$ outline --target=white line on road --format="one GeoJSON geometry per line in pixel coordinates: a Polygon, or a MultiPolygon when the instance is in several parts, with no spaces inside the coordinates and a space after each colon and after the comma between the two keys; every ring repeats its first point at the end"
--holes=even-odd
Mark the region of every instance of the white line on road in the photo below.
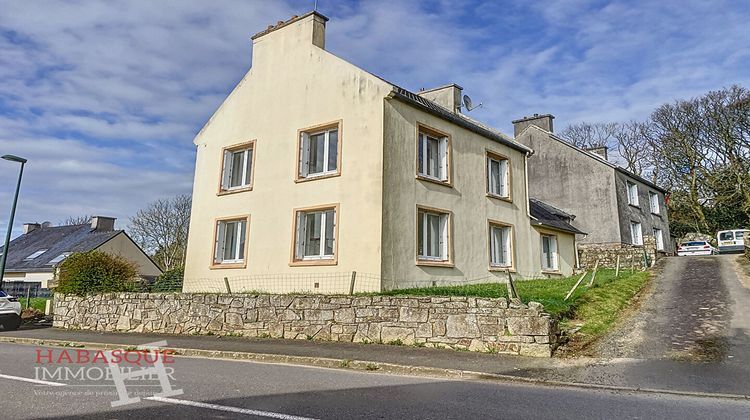
{"type": "Polygon", "coordinates": [[[29,378],[15,376],[0,374],[0,378],[2,378],[21,381],[39,384],[41,385],[56,386],[64,386],[67,384],[62,383],[40,380],[29,378]]]}
{"type": "Polygon", "coordinates": [[[200,402],[160,397],[148,397],[144,399],[160,402],[183,405],[196,407],[215,410],[256,416],[286,420],[316,420],[312,418],[290,415],[279,413],[240,408],[200,402]]]}

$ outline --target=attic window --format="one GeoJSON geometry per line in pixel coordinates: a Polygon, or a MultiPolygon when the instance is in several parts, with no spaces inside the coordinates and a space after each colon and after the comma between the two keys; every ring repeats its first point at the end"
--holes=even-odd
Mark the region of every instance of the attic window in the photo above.
{"type": "Polygon", "coordinates": [[[72,252],[64,252],[53,259],[49,261],[47,265],[54,265],[61,262],[68,257],[71,253],[72,252]]]}
{"type": "Polygon", "coordinates": [[[48,250],[46,249],[42,249],[40,250],[39,250],[26,257],[25,260],[33,260],[35,259],[46,252],[48,250]]]}

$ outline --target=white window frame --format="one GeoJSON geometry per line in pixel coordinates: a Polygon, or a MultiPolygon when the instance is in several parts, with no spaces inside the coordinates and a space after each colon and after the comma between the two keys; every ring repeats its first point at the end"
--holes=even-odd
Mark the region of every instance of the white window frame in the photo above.
{"type": "Polygon", "coordinates": [[[33,260],[37,258],[42,255],[48,251],[48,249],[41,249],[39,250],[38,250],[28,256],[23,259],[27,261],[33,260]]]}
{"type": "Polygon", "coordinates": [[[659,251],[664,251],[663,231],[661,229],[657,228],[653,228],[653,233],[655,238],[656,244],[656,249],[659,251]]]}
{"type": "Polygon", "coordinates": [[[298,179],[312,179],[329,176],[340,173],[340,155],[341,135],[340,124],[336,124],[317,129],[311,129],[300,131],[298,168],[297,175],[298,179]],[[310,138],[321,134],[324,134],[323,149],[323,171],[310,173],[310,138]],[[332,132],[337,132],[337,142],[336,147],[330,148],[330,136],[332,132]],[[336,168],[332,169],[329,167],[330,155],[332,151],[337,154],[335,155],[336,168]]]}
{"type": "Polygon", "coordinates": [[[546,234],[542,234],[541,237],[540,251],[541,257],[541,266],[543,271],[559,271],[559,259],[558,240],[557,235],[546,234]],[[548,242],[549,254],[549,258],[546,257],[544,249],[544,244],[546,238],[548,242]]]}
{"type": "Polygon", "coordinates": [[[416,244],[418,261],[431,262],[449,262],[451,257],[450,252],[450,227],[451,217],[450,212],[443,211],[436,209],[418,207],[417,212],[417,239],[416,244]],[[438,226],[439,234],[438,245],[439,255],[427,255],[428,245],[429,218],[425,215],[436,216],[439,218],[438,226]],[[421,229],[421,238],[419,237],[421,229]]]}
{"type": "Polygon", "coordinates": [[[251,188],[253,184],[253,175],[255,151],[255,141],[236,146],[233,146],[223,149],[223,159],[221,177],[220,190],[223,192],[229,192],[239,190],[243,190],[251,188]],[[242,181],[240,185],[230,186],[234,169],[233,167],[234,157],[236,153],[242,153],[242,159],[241,168],[242,172],[241,177],[242,181]]]}
{"type": "Polygon", "coordinates": [[[323,207],[295,210],[295,230],[294,253],[294,261],[307,261],[336,260],[337,245],[338,206],[332,207],[323,207]],[[305,255],[305,251],[307,238],[307,230],[306,217],[311,214],[321,214],[320,231],[320,242],[318,254],[312,255],[305,255]],[[333,235],[332,254],[325,253],[326,243],[328,240],[326,228],[328,220],[328,212],[333,212],[333,235]]]}
{"type": "Polygon", "coordinates": [[[488,153],[486,158],[487,170],[487,193],[491,196],[508,199],[510,196],[510,164],[509,159],[501,156],[490,153],[488,153]],[[498,186],[493,173],[493,163],[497,163],[497,167],[499,172],[500,184],[498,186]]]}
{"type": "Polygon", "coordinates": [[[640,222],[632,221],[630,222],[631,242],[634,245],[643,245],[642,226],[640,222]]]}
{"type": "Polygon", "coordinates": [[[639,206],[639,198],[638,185],[629,181],[626,181],[626,186],[628,198],[628,204],[635,206],[639,206]]]}
{"type": "Polygon", "coordinates": [[[656,214],[660,214],[660,203],[659,196],[656,192],[649,191],[649,201],[651,213],[656,214]]]}
{"type": "Polygon", "coordinates": [[[248,236],[247,233],[249,225],[249,217],[237,217],[239,218],[221,219],[216,221],[216,229],[213,261],[215,265],[229,265],[244,264],[248,245],[247,240],[248,236]],[[224,259],[226,240],[227,225],[235,224],[237,230],[236,237],[237,238],[233,254],[233,258],[224,259]]]}
{"type": "Polygon", "coordinates": [[[448,135],[437,133],[431,130],[426,130],[420,127],[417,140],[417,176],[443,183],[448,183],[450,179],[450,139],[448,135]],[[438,159],[438,164],[437,166],[438,174],[429,174],[429,154],[427,154],[429,139],[433,139],[437,141],[438,147],[437,155],[438,159]],[[420,158],[420,150],[422,152],[420,158]]]}
{"type": "Polygon", "coordinates": [[[514,265],[513,256],[513,229],[511,225],[500,224],[492,222],[490,222],[488,231],[489,239],[489,261],[491,269],[513,269],[514,265]],[[498,257],[498,243],[495,232],[496,229],[501,229],[501,241],[505,242],[505,246],[501,248],[502,254],[501,258],[506,261],[499,261],[495,258],[498,257]]]}

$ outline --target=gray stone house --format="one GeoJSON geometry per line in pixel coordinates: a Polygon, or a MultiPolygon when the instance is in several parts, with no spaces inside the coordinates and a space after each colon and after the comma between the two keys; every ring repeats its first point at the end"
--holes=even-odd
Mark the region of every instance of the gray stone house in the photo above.
{"type": "Polygon", "coordinates": [[[553,133],[553,115],[536,115],[513,121],[516,141],[534,149],[534,154],[528,159],[528,178],[530,195],[562,210],[577,216],[572,225],[588,234],[579,238],[579,250],[593,246],[599,249],[608,248],[636,247],[653,243],[657,251],[673,253],[674,245],[670,235],[666,202],[667,190],[609,161],[606,148],[584,150],[569,143],[553,133]]]}

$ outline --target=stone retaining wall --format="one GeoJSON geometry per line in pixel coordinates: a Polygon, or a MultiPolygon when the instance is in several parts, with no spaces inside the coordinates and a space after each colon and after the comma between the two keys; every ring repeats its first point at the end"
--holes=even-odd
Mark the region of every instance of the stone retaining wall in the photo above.
{"type": "Polygon", "coordinates": [[[617,258],[620,257],[620,269],[628,269],[632,267],[639,269],[644,269],[654,265],[657,259],[665,255],[664,253],[656,250],[656,242],[654,236],[644,235],[644,245],[640,246],[621,243],[608,243],[578,244],[579,262],[581,269],[593,269],[598,259],[600,268],[615,268],[617,264],[617,258]],[[648,267],[644,267],[644,249],[646,254],[648,262],[648,267]]]}
{"type": "Polygon", "coordinates": [[[318,295],[170,294],[121,293],[83,297],[56,294],[54,301],[54,326],[71,329],[132,332],[149,332],[183,334],[235,334],[244,336],[415,345],[544,357],[549,357],[557,343],[558,333],[556,321],[543,311],[542,305],[532,302],[528,306],[516,301],[460,297],[394,297],[386,296],[364,297],[318,295]]]}

